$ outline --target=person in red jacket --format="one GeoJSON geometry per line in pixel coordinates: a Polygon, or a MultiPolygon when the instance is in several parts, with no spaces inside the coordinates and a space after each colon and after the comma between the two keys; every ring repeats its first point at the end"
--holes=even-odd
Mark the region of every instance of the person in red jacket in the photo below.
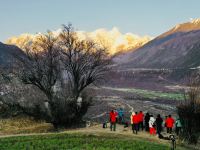
{"type": "Polygon", "coordinates": [[[172,129],[175,121],[174,120],[171,116],[172,115],[169,115],[165,122],[166,124],[167,129],[167,133],[171,133],[170,134],[172,133],[172,129]]]}
{"type": "Polygon", "coordinates": [[[113,131],[111,130],[116,131],[116,126],[117,114],[113,109],[110,113],[110,130],[113,131]]]}
{"type": "Polygon", "coordinates": [[[137,134],[138,130],[139,118],[138,114],[137,113],[136,111],[134,116],[133,114],[133,116],[132,121],[133,119],[133,124],[134,128],[133,133],[137,134]]]}
{"type": "Polygon", "coordinates": [[[140,111],[140,113],[138,115],[139,122],[138,126],[138,130],[140,130],[140,128],[141,128],[143,132],[143,128],[144,126],[143,125],[144,115],[142,111],[140,111]]]}

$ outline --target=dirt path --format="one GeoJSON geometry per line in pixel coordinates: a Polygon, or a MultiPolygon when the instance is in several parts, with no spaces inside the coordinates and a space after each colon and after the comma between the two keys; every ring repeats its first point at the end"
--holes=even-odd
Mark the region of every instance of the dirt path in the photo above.
{"type": "Polygon", "coordinates": [[[100,114],[93,117],[90,118],[93,119],[94,119],[102,117],[108,113],[106,112],[104,112],[100,114]]]}
{"type": "Polygon", "coordinates": [[[129,113],[130,111],[130,113],[134,111],[134,108],[129,104],[125,102],[123,102],[124,104],[128,106],[129,109],[130,107],[129,113]]]}
{"type": "Polygon", "coordinates": [[[117,124],[115,133],[112,130],[111,132],[109,127],[104,129],[103,129],[101,125],[97,125],[86,128],[73,129],[69,130],[63,130],[62,132],[58,132],[40,133],[22,134],[16,134],[4,135],[0,135],[0,138],[16,137],[27,136],[34,136],[58,134],[70,134],[75,133],[79,134],[80,133],[88,135],[93,134],[91,135],[102,136],[106,136],[117,137],[115,136],[122,138],[142,138],[149,141],[155,141],[155,142],[168,144],[170,142],[168,141],[161,140],[156,136],[150,136],[149,133],[140,131],[137,135],[133,134],[130,127],[129,128],[125,128],[121,125],[119,125],[117,124]]]}

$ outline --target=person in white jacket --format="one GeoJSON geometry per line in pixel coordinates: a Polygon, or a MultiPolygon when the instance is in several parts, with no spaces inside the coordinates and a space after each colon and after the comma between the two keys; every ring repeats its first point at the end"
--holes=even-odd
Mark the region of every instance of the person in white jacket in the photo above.
{"type": "Polygon", "coordinates": [[[152,114],[151,116],[150,114],[149,126],[150,134],[156,135],[154,134],[156,134],[155,127],[155,119],[152,114]]]}
{"type": "Polygon", "coordinates": [[[132,129],[133,133],[134,131],[134,126],[133,121],[133,117],[135,114],[135,112],[132,112],[130,117],[132,129]]]}

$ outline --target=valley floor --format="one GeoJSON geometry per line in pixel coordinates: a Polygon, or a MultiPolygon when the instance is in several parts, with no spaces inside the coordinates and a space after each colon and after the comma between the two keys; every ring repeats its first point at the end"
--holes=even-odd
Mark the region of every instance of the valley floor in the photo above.
{"type": "Polygon", "coordinates": [[[156,91],[152,90],[146,90],[137,88],[133,88],[111,87],[104,87],[106,86],[99,88],[94,87],[90,89],[91,91],[97,95],[94,100],[92,105],[89,108],[87,113],[84,118],[85,120],[89,120],[95,122],[104,123],[102,122],[108,121],[109,117],[109,113],[112,109],[116,109],[123,108],[125,112],[125,118],[127,122],[130,122],[130,116],[133,110],[138,112],[141,110],[145,113],[149,112],[149,113],[154,115],[156,118],[157,114],[161,114],[163,118],[168,115],[171,114],[175,119],[177,114],[176,111],[176,105],[178,104],[184,99],[182,94],[178,92],[171,91],[171,92],[156,91]]]}

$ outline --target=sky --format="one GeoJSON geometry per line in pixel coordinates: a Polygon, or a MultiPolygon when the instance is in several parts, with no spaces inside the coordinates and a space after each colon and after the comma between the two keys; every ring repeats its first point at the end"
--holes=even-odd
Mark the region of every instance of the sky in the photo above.
{"type": "Polygon", "coordinates": [[[93,31],[99,28],[105,28],[109,30],[116,26],[123,33],[129,32],[143,36],[148,35],[154,37],[168,30],[177,24],[190,21],[191,18],[195,19],[200,17],[200,0],[0,0],[0,41],[4,42],[10,37],[19,35],[23,33],[31,33],[44,32],[48,30],[56,30],[61,27],[62,24],[72,23],[76,30],[93,31]]]}

